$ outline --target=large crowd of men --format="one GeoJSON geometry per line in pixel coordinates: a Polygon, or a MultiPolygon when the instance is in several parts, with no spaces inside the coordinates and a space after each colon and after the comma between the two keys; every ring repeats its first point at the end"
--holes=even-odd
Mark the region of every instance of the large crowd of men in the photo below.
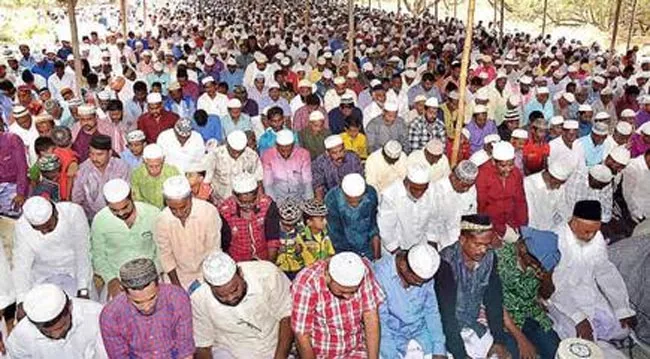
{"type": "Polygon", "coordinates": [[[8,333],[0,341],[0,351],[10,358],[437,358],[586,358],[626,358],[618,349],[632,338],[650,343],[648,305],[637,276],[622,269],[638,268],[640,250],[609,260],[610,244],[649,247],[627,238],[645,228],[650,207],[650,59],[634,49],[620,55],[580,41],[507,32],[501,40],[491,26],[475,25],[465,96],[460,95],[461,52],[467,26],[456,19],[438,19],[356,8],[354,38],[348,43],[347,15],[340,4],[313,3],[307,24],[302,3],[204,1],[200,12],[193,3],[157,4],[143,32],[124,34],[110,27],[103,36],[81,29],[82,83],[76,83],[70,39],[63,38],[45,47],[21,44],[3,49],[0,59],[0,215],[16,219],[9,252],[0,250],[0,305],[8,333]],[[458,140],[458,161],[450,162],[458,140]]]}

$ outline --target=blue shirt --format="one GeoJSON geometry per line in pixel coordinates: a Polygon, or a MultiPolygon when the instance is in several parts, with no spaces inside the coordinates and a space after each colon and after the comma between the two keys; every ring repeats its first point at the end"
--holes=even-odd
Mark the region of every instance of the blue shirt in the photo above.
{"type": "Polygon", "coordinates": [[[197,124],[193,118],[192,123],[192,129],[200,134],[205,143],[210,139],[214,139],[221,143],[223,139],[223,129],[222,131],[221,121],[217,115],[209,115],[208,118],[207,123],[202,127],[197,124]]]}
{"type": "Polygon", "coordinates": [[[228,90],[231,94],[235,86],[241,86],[243,83],[243,78],[244,74],[242,70],[238,69],[231,73],[228,69],[221,71],[219,76],[221,81],[228,83],[228,90]]]}
{"type": "MultiPolygon", "coordinates": [[[[346,118],[343,113],[339,107],[334,107],[328,114],[328,126],[332,134],[339,134],[345,131],[346,118]]],[[[355,117],[359,119],[359,123],[363,125],[363,115],[361,111],[358,107],[354,107],[350,116],[350,118],[355,117]]],[[[360,128],[361,132],[364,133],[364,129],[360,128]]]]}
{"type": "Polygon", "coordinates": [[[425,354],[446,355],[445,338],[443,331],[433,279],[419,287],[411,286],[404,288],[402,280],[397,272],[395,255],[385,255],[374,264],[375,276],[385,295],[385,300],[379,307],[379,312],[381,328],[380,353],[382,358],[398,358],[405,355],[408,343],[413,339],[419,343],[425,354]]]}
{"type": "Polygon", "coordinates": [[[283,112],[283,116],[288,117],[292,117],[291,109],[288,102],[285,98],[280,97],[277,101],[273,101],[268,94],[259,100],[258,105],[263,109],[270,107],[280,107],[283,112]]]}
{"type": "Polygon", "coordinates": [[[34,57],[30,55],[28,58],[22,57],[21,58],[19,62],[19,64],[22,68],[31,70],[31,69],[35,64],[36,63],[34,57]]]}
{"type": "Polygon", "coordinates": [[[196,109],[196,105],[192,99],[188,96],[183,96],[183,97],[180,103],[176,103],[170,96],[165,99],[164,106],[165,110],[176,113],[180,118],[186,118],[191,119],[193,116],[196,109]]]}
{"type": "Polygon", "coordinates": [[[223,138],[227,137],[227,135],[236,130],[249,131],[253,130],[251,121],[249,116],[243,113],[242,113],[236,125],[230,116],[231,115],[227,115],[221,119],[221,125],[223,134],[223,138]]]}
{"type": "MultiPolygon", "coordinates": [[[[277,136],[277,132],[270,127],[269,127],[263,133],[258,140],[258,152],[261,157],[264,152],[269,149],[275,146],[277,136]]],[[[293,131],[294,139],[294,144],[299,145],[298,135],[293,131]]]]}
{"type": "Polygon", "coordinates": [[[524,116],[521,120],[522,126],[526,126],[528,123],[530,114],[534,111],[538,111],[542,112],[547,124],[554,115],[554,111],[552,101],[548,100],[543,106],[535,97],[525,106],[524,116]]]}
{"type": "Polygon", "coordinates": [[[341,188],[336,186],[326,194],[324,201],[328,210],[327,217],[327,226],[329,235],[336,252],[350,251],[372,260],[374,257],[371,247],[371,239],[375,236],[379,234],[376,218],[377,218],[378,198],[376,190],[371,186],[366,186],[366,191],[357,207],[353,207],[349,205],[341,188]]]}
{"type": "Polygon", "coordinates": [[[137,157],[127,148],[120,154],[120,158],[126,162],[129,167],[132,171],[141,165],[143,161],[141,157],[137,157]]]}
{"type": "Polygon", "coordinates": [[[43,77],[47,80],[54,72],[54,64],[51,62],[47,60],[44,61],[40,63],[36,63],[31,69],[31,73],[40,75],[43,77]]]}
{"type": "Polygon", "coordinates": [[[604,142],[599,145],[595,145],[593,141],[591,134],[585,136],[578,139],[583,149],[585,160],[587,167],[593,166],[602,162],[604,158],[604,148],[605,150],[604,142]]]}
{"type": "Polygon", "coordinates": [[[12,113],[13,107],[13,102],[10,97],[1,92],[0,93],[0,115],[2,118],[4,124],[8,127],[9,125],[9,119],[12,113]]]}
{"type": "Polygon", "coordinates": [[[579,120],[578,119],[579,123],[578,134],[577,133],[578,138],[586,136],[588,136],[591,132],[593,124],[592,122],[587,122],[579,120]]]}
{"type": "Polygon", "coordinates": [[[423,95],[427,98],[435,97],[441,104],[442,102],[442,98],[436,87],[434,86],[430,89],[428,91],[423,88],[422,84],[419,84],[408,90],[407,94],[409,103],[413,103],[414,99],[419,95],[423,95]]]}

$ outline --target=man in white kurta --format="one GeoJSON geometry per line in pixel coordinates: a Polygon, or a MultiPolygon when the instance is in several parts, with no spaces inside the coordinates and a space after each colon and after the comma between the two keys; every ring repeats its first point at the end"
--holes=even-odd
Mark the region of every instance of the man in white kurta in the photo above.
{"type": "Polygon", "coordinates": [[[631,215],[635,221],[640,222],[650,217],[650,154],[645,154],[632,159],[627,167],[623,170],[623,180],[622,185],[623,195],[631,215]]]}
{"type": "Polygon", "coordinates": [[[217,85],[214,79],[210,76],[206,76],[201,82],[205,90],[205,92],[197,99],[197,110],[205,110],[210,115],[216,115],[222,118],[228,115],[227,104],[228,100],[227,96],[217,92],[217,85]]]}
{"type": "Polygon", "coordinates": [[[564,222],[566,218],[567,214],[566,204],[564,199],[565,193],[565,188],[564,184],[573,172],[574,167],[571,161],[563,162],[558,161],[550,165],[548,169],[526,177],[524,180],[524,187],[528,210],[529,226],[541,230],[551,230],[564,222]]]}
{"type": "Polygon", "coordinates": [[[402,151],[402,147],[400,143],[394,140],[390,140],[381,148],[375,151],[369,155],[365,163],[365,174],[367,184],[371,185],[380,193],[394,182],[403,180],[406,174],[407,168],[407,155],[402,151]]]}
{"type": "Polygon", "coordinates": [[[428,142],[426,146],[423,149],[412,151],[407,158],[407,165],[411,165],[420,164],[430,168],[431,177],[430,180],[433,183],[449,175],[451,171],[448,158],[444,153],[444,144],[439,139],[435,138],[428,142]]]}
{"type": "Polygon", "coordinates": [[[194,337],[199,353],[203,350],[212,352],[214,358],[258,358],[262,359],[273,358],[277,351],[281,352],[284,348],[278,348],[278,336],[283,329],[290,330],[289,326],[292,304],[290,292],[290,281],[273,263],[265,261],[235,262],[225,253],[218,251],[207,256],[202,266],[205,281],[191,294],[194,337]],[[219,297],[223,291],[228,292],[230,287],[238,287],[244,283],[245,290],[239,290],[230,298],[219,297]]]}
{"type": "Polygon", "coordinates": [[[164,156],[167,163],[174,166],[184,173],[187,166],[192,163],[200,161],[205,153],[205,147],[204,140],[198,132],[192,130],[191,120],[185,118],[178,120],[173,128],[161,132],[157,139],[157,143],[163,150],[164,156]]]}
{"type": "Polygon", "coordinates": [[[565,120],[563,123],[563,131],[562,135],[554,139],[549,142],[550,152],[548,160],[548,164],[558,161],[566,161],[571,158],[578,163],[584,163],[584,154],[582,148],[576,139],[579,125],[577,121],[573,120],[565,120]]]}
{"type": "Polygon", "coordinates": [[[14,265],[13,277],[18,303],[21,303],[26,293],[35,285],[45,283],[51,283],[61,287],[71,297],[87,294],[90,288],[92,275],[89,248],[89,230],[88,221],[82,207],[70,202],[62,202],[55,204],[40,196],[28,198],[23,208],[23,214],[16,222],[14,236],[13,261],[14,265]]]}

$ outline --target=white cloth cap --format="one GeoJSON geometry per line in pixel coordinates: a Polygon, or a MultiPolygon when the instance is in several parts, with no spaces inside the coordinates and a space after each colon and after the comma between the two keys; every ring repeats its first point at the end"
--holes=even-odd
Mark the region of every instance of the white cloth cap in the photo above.
{"type": "Polygon", "coordinates": [[[48,200],[41,196],[33,196],[26,200],[23,206],[23,215],[28,222],[33,226],[38,226],[42,225],[48,221],[51,217],[53,212],[53,207],[52,203],[48,200]]]}
{"type": "Polygon", "coordinates": [[[422,164],[413,164],[408,166],[407,173],[407,177],[409,181],[415,184],[426,184],[430,182],[430,170],[422,164]]]}
{"type": "Polygon", "coordinates": [[[144,147],[142,157],[144,159],[159,159],[164,157],[164,153],[161,146],[155,143],[151,143],[144,147]]]}
{"type": "Polygon", "coordinates": [[[227,254],[220,250],[216,250],[209,254],[204,260],[202,264],[202,270],[205,281],[212,286],[223,286],[233,279],[237,271],[237,266],[234,260],[227,254]]]}
{"type": "Polygon", "coordinates": [[[646,122],[638,128],[637,133],[640,134],[650,136],[650,122],[646,122]]]}
{"type": "Polygon", "coordinates": [[[23,308],[26,315],[31,321],[38,323],[45,323],[54,319],[61,314],[67,303],[67,297],[63,290],[53,284],[40,284],[35,286],[25,295],[23,303],[23,308]]]}
{"type": "Polygon", "coordinates": [[[414,98],[413,103],[421,102],[425,102],[425,106],[427,100],[426,96],[422,95],[418,95],[414,98]]]}
{"type": "Polygon", "coordinates": [[[643,105],[650,104],[650,96],[646,96],[648,95],[644,96],[641,96],[639,103],[643,105]]]}
{"type": "Polygon", "coordinates": [[[501,141],[493,145],[492,155],[495,160],[502,161],[506,161],[513,160],[515,156],[515,150],[513,146],[509,142],[501,141]]]}
{"type": "Polygon", "coordinates": [[[522,139],[528,139],[528,133],[526,130],[517,128],[519,129],[514,129],[511,135],[513,138],[522,139]]]}
{"type": "Polygon", "coordinates": [[[408,250],[407,259],[409,266],[417,276],[424,280],[428,280],[434,276],[438,269],[440,264],[440,257],[436,250],[431,245],[424,243],[419,243],[408,250]]]}
{"type": "Polygon", "coordinates": [[[629,163],[631,158],[631,154],[629,150],[623,146],[618,146],[614,148],[613,148],[609,154],[609,156],[611,156],[613,160],[622,165],[627,166],[629,163]]]}
{"type": "Polygon", "coordinates": [[[231,148],[236,151],[243,151],[247,144],[247,137],[245,133],[240,130],[236,130],[232,132],[227,136],[227,142],[230,147],[231,148]]]}
{"type": "Polygon", "coordinates": [[[383,149],[384,153],[390,158],[394,160],[395,160],[399,159],[402,152],[402,147],[400,143],[398,141],[394,140],[388,140],[385,145],[384,143],[383,149]]]}
{"type": "Polygon", "coordinates": [[[431,97],[426,100],[425,105],[427,107],[437,108],[439,107],[439,103],[436,97],[431,97]]]}
{"type": "Polygon", "coordinates": [[[255,177],[251,174],[247,172],[242,172],[236,176],[233,180],[233,192],[240,194],[249,193],[255,191],[258,187],[258,182],[255,177]]]}
{"type": "Polygon", "coordinates": [[[103,187],[103,191],[104,197],[108,203],[117,203],[122,201],[128,197],[131,191],[129,184],[121,178],[117,178],[109,181],[105,183],[103,187]]]}
{"type": "Polygon", "coordinates": [[[602,183],[609,183],[612,179],[613,175],[610,169],[606,166],[602,164],[597,164],[589,169],[589,175],[595,179],[596,180],[602,183]]]}
{"type": "Polygon", "coordinates": [[[271,81],[267,86],[269,90],[272,89],[280,89],[280,84],[275,81],[271,81]]]}
{"type": "Polygon", "coordinates": [[[438,156],[443,154],[444,149],[444,145],[440,139],[436,138],[431,139],[426,145],[425,150],[431,154],[435,156],[438,156]]]}
{"type": "Polygon", "coordinates": [[[579,127],[579,122],[575,120],[565,120],[563,123],[563,129],[571,130],[572,129],[578,129],[579,127]]]}
{"type": "Polygon", "coordinates": [[[290,145],[294,143],[294,135],[292,131],[288,129],[282,129],[277,133],[276,140],[276,144],[278,145],[285,146],[290,145]]]}
{"type": "Polygon", "coordinates": [[[564,98],[567,102],[572,103],[576,102],[575,101],[575,97],[572,93],[568,92],[566,92],[562,94],[562,98],[564,98]]]}
{"type": "Polygon", "coordinates": [[[90,116],[95,114],[96,112],[96,108],[92,105],[86,104],[84,104],[78,107],[78,115],[81,116],[90,116]]]}
{"type": "Polygon", "coordinates": [[[484,144],[495,143],[500,141],[500,138],[498,134],[489,134],[484,137],[484,144]]]}
{"type": "Polygon", "coordinates": [[[551,176],[560,181],[566,181],[571,175],[575,169],[575,165],[574,161],[553,161],[549,163],[548,170],[551,176]]]}
{"type": "Polygon", "coordinates": [[[335,85],[344,85],[346,83],[346,79],[344,77],[340,76],[337,77],[333,79],[335,80],[333,81],[335,85]]]}
{"type": "Polygon", "coordinates": [[[490,155],[484,150],[483,149],[476,152],[470,156],[469,160],[473,163],[478,167],[479,167],[485,163],[490,159],[490,155]]]}
{"type": "Polygon", "coordinates": [[[341,183],[341,188],[346,195],[350,197],[357,197],[362,196],[366,189],[366,183],[364,179],[360,174],[356,173],[352,173],[347,175],[343,179],[341,183]]]}
{"type": "Polygon", "coordinates": [[[237,63],[235,59],[231,57],[226,61],[226,65],[229,66],[237,66],[237,63]]]}
{"type": "Polygon", "coordinates": [[[299,81],[298,85],[299,89],[301,87],[307,87],[311,88],[312,86],[311,82],[308,80],[304,79],[299,81]]]}
{"type": "Polygon", "coordinates": [[[321,111],[317,111],[319,110],[315,111],[314,111],[309,114],[309,121],[315,121],[324,120],[325,118],[321,111]]]}
{"type": "Polygon", "coordinates": [[[356,254],[352,252],[342,252],[334,255],[330,260],[328,268],[328,271],[332,279],[341,286],[350,287],[355,287],[360,285],[366,273],[366,267],[361,258],[356,254]]]}
{"type": "Polygon", "coordinates": [[[508,102],[514,107],[518,107],[521,102],[521,100],[519,96],[517,95],[512,95],[508,98],[508,102]]]}
{"type": "Polygon", "coordinates": [[[602,112],[598,112],[594,117],[594,120],[607,120],[611,118],[611,117],[607,112],[601,111],[602,112]]]}
{"type": "Polygon", "coordinates": [[[134,131],[130,131],[126,136],[126,139],[128,143],[143,141],[146,139],[144,132],[141,130],[132,130],[134,131]]]}
{"type": "Polygon", "coordinates": [[[622,117],[636,117],[636,113],[631,109],[626,109],[622,111],[620,115],[622,117]]]}
{"type": "Polygon", "coordinates": [[[487,101],[489,100],[489,96],[488,92],[486,88],[483,88],[477,91],[475,99],[481,101],[487,101]]]}
{"type": "Polygon", "coordinates": [[[362,65],[362,70],[367,72],[369,71],[373,71],[374,69],[373,63],[367,62],[362,65]]]}
{"type": "Polygon", "coordinates": [[[174,200],[183,199],[187,198],[191,193],[191,188],[189,183],[186,177],[182,175],[179,175],[168,178],[163,184],[163,193],[166,198],[174,200]]]}
{"type": "Polygon", "coordinates": [[[389,101],[387,101],[384,106],[384,111],[391,112],[397,112],[398,110],[398,106],[395,102],[389,101]]]}
{"type": "Polygon", "coordinates": [[[537,94],[548,94],[550,93],[548,87],[544,86],[537,88],[537,94]]]}
{"type": "Polygon", "coordinates": [[[473,114],[487,113],[487,107],[484,105],[475,105],[473,110],[473,114]]]}
{"type": "Polygon", "coordinates": [[[227,108],[231,109],[232,108],[241,108],[242,105],[240,100],[236,98],[232,98],[227,101],[227,108]]]}
{"type": "Polygon", "coordinates": [[[633,131],[633,127],[632,126],[629,122],[623,121],[619,121],[616,126],[616,132],[620,133],[622,135],[626,136],[631,135],[633,131]]]}
{"type": "Polygon", "coordinates": [[[609,132],[609,127],[607,123],[603,122],[596,122],[592,127],[592,132],[597,135],[602,135],[600,136],[607,135],[609,132]]]}
{"type": "Polygon", "coordinates": [[[520,83],[523,84],[528,85],[532,84],[532,78],[526,75],[523,75],[519,80],[520,83]]]}
{"type": "Polygon", "coordinates": [[[201,82],[204,86],[205,85],[211,82],[215,82],[214,78],[211,76],[207,76],[205,77],[201,80],[201,82]]]}
{"type": "Polygon", "coordinates": [[[604,85],[606,81],[602,76],[595,76],[593,80],[594,82],[599,84],[604,85]]]}
{"type": "Polygon", "coordinates": [[[324,144],[325,148],[328,150],[343,144],[343,141],[340,135],[331,135],[326,138],[325,137],[324,144]]]}
{"type": "Polygon", "coordinates": [[[553,116],[550,121],[550,125],[553,126],[558,125],[562,125],[564,122],[564,118],[561,116],[553,116]]]}
{"type": "Polygon", "coordinates": [[[578,111],[581,112],[588,112],[593,111],[592,107],[588,104],[583,104],[579,106],[578,111]]]}
{"type": "Polygon", "coordinates": [[[147,103],[150,104],[162,103],[162,98],[161,94],[156,92],[152,92],[147,95],[147,103]]]}
{"type": "Polygon", "coordinates": [[[404,76],[408,78],[414,79],[417,75],[415,71],[411,69],[407,69],[409,70],[404,71],[404,76]]]}

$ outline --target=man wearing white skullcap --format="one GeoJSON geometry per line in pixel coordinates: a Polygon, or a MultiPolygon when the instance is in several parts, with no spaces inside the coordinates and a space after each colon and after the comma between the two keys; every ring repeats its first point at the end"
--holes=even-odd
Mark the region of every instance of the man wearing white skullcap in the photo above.
{"type": "Polygon", "coordinates": [[[470,134],[469,143],[470,141],[470,153],[472,154],[482,149],[485,143],[484,141],[485,137],[491,134],[497,134],[498,132],[495,122],[487,117],[487,108],[482,105],[475,105],[471,120],[466,127],[470,134]]]}
{"type": "Polygon", "coordinates": [[[345,149],[341,135],[331,135],[324,140],[326,152],[317,157],[312,164],[312,180],[314,192],[316,198],[322,200],[329,190],[341,184],[342,179],[348,174],[353,173],[363,174],[363,168],[360,160],[357,154],[351,151],[345,149]]]}
{"type": "Polygon", "coordinates": [[[374,264],[375,276],[386,297],[384,302],[379,306],[379,312],[381,327],[381,335],[380,350],[382,358],[399,358],[407,353],[407,346],[412,339],[421,346],[425,355],[438,359],[447,358],[442,326],[434,284],[433,276],[437,271],[440,261],[439,255],[433,247],[427,244],[418,244],[407,250],[400,250],[396,254],[385,256],[374,264]]]}
{"type": "Polygon", "coordinates": [[[157,263],[158,257],[156,245],[153,239],[153,229],[160,210],[154,206],[144,202],[134,201],[129,184],[121,179],[113,179],[104,185],[103,192],[107,205],[104,209],[100,210],[93,219],[91,227],[91,256],[94,274],[100,277],[106,285],[105,290],[101,292],[100,298],[109,300],[119,294],[121,290],[118,277],[120,265],[134,258],[148,258],[157,263]]]}
{"type": "Polygon", "coordinates": [[[639,223],[650,216],[650,193],[647,189],[647,186],[650,181],[650,151],[646,151],[646,153],[631,160],[628,165],[623,171],[623,179],[622,186],[623,196],[630,212],[631,217],[635,222],[639,223]]]}
{"type": "Polygon", "coordinates": [[[99,319],[102,308],[100,304],[89,300],[77,298],[70,298],[65,292],[55,285],[51,284],[40,284],[31,289],[25,296],[23,305],[27,318],[19,322],[11,333],[6,342],[7,355],[12,358],[81,358],[85,359],[108,358],[102,341],[99,323],[99,319]]]}
{"type": "Polygon", "coordinates": [[[365,132],[367,139],[367,143],[368,151],[371,153],[381,148],[384,144],[390,140],[398,141],[402,146],[405,153],[410,153],[408,138],[409,134],[407,125],[403,118],[399,117],[397,113],[399,107],[396,103],[387,101],[384,106],[382,115],[376,117],[369,122],[365,128],[365,132]]]}
{"type": "Polygon", "coordinates": [[[265,193],[271,197],[276,203],[282,202],[287,199],[292,198],[300,201],[304,201],[313,198],[311,161],[309,152],[305,149],[295,145],[294,140],[294,133],[288,129],[282,129],[277,134],[275,146],[269,149],[262,154],[261,159],[263,166],[264,177],[263,182],[265,193]]]}
{"type": "Polygon", "coordinates": [[[193,331],[199,358],[203,355],[219,358],[224,356],[238,358],[257,357],[255,358],[287,357],[293,340],[290,321],[292,301],[290,289],[290,282],[284,273],[272,263],[265,261],[250,261],[237,263],[226,254],[220,251],[214,251],[204,261],[202,267],[205,284],[201,284],[191,295],[193,314],[193,331]],[[250,325],[241,325],[241,316],[244,312],[250,319],[250,325]]]}
{"type": "Polygon", "coordinates": [[[562,125],[562,135],[550,141],[549,146],[550,150],[548,160],[549,165],[554,162],[559,161],[575,160],[579,164],[584,163],[584,155],[581,147],[578,143],[577,138],[579,125],[578,121],[572,120],[565,120],[562,125]]]}
{"type": "Polygon", "coordinates": [[[334,87],[326,91],[323,100],[323,105],[325,109],[328,113],[335,108],[339,106],[341,102],[341,98],[344,96],[351,97],[354,105],[356,106],[357,100],[357,96],[355,92],[351,89],[346,86],[346,79],[343,77],[336,77],[333,82],[334,83],[334,87]]]}
{"type": "MultiPolygon", "coordinates": [[[[578,166],[567,182],[565,190],[565,205],[569,216],[571,210],[578,201],[585,200],[596,200],[600,202],[602,209],[602,214],[601,223],[608,223],[612,219],[613,197],[614,188],[612,181],[614,177],[610,168],[603,164],[598,164],[589,168],[582,166],[578,166]]],[[[565,217],[565,220],[569,218],[565,217]]]]}
{"type": "Polygon", "coordinates": [[[528,225],[533,228],[541,230],[551,230],[556,226],[564,222],[567,217],[567,210],[564,199],[566,186],[564,185],[574,171],[577,164],[570,161],[563,161],[549,164],[548,168],[535,174],[528,176],[524,179],[524,188],[526,196],[529,220],[528,225]]]}
{"type": "Polygon", "coordinates": [[[623,121],[619,121],[616,125],[613,132],[605,139],[604,145],[605,147],[604,152],[606,155],[612,151],[615,147],[622,146],[628,147],[633,131],[633,127],[630,123],[623,121]]]}
{"type": "Polygon", "coordinates": [[[603,161],[605,154],[605,149],[604,142],[609,134],[609,130],[607,122],[595,122],[593,125],[589,134],[580,138],[576,142],[576,144],[580,149],[584,158],[585,165],[590,167],[603,161]]]}
{"type": "Polygon", "coordinates": [[[92,272],[89,253],[89,232],[88,221],[82,209],[79,205],[69,202],[53,203],[42,197],[36,196],[28,199],[23,206],[23,215],[15,222],[12,272],[18,306],[17,317],[22,317],[21,303],[24,299],[26,293],[36,284],[49,283],[55,284],[62,288],[71,297],[75,296],[88,298],[92,287],[92,272]]]}
{"type": "Polygon", "coordinates": [[[134,201],[138,201],[150,204],[160,209],[164,208],[163,193],[163,184],[167,179],[180,174],[180,171],[174,166],[166,163],[164,153],[160,145],[154,143],[148,145],[144,148],[142,156],[144,163],[134,170],[131,179],[132,196],[134,201]]]}
{"type": "Polygon", "coordinates": [[[402,147],[400,143],[394,140],[390,140],[381,148],[370,154],[365,163],[365,174],[367,184],[373,186],[380,193],[394,182],[403,180],[406,174],[407,164],[407,155],[402,151],[402,147]]]}
{"type": "MultiPolygon", "coordinates": [[[[269,149],[275,146],[278,134],[283,130],[289,131],[294,138],[294,142],[297,142],[297,135],[292,130],[288,129],[286,125],[287,123],[282,108],[275,106],[270,108],[266,112],[266,120],[265,122],[268,126],[258,140],[258,144],[257,149],[261,156],[269,149]]],[[[285,132],[285,136],[288,134],[285,132]]]]}
{"type": "MultiPolygon", "coordinates": [[[[12,133],[18,136],[22,141],[25,148],[24,150],[27,154],[28,164],[31,165],[35,163],[37,159],[37,155],[34,146],[35,141],[39,136],[39,134],[28,110],[24,107],[20,105],[14,105],[11,113],[14,121],[10,126],[9,124],[7,133],[12,133]]],[[[7,117],[3,122],[8,123],[9,119],[7,117]]]]}
{"type": "Polygon", "coordinates": [[[275,262],[279,246],[280,232],[280,221],[279,212],[276,204],[271,197],[259,190],[259,182],[255,176],[247,172],[242,172],[233,177],[233,195],[225,199],[219,206],[219,212],[224,220],[224,227],[223,250],[231,256],[235,261],[264,260],[275,262]]]}
{"type": "Polygon", "coordinates": [[[217,92],[217,83],[210,77],[205,77],[202,81],[204,92],[198,99],[196,103],[196,110],[205,110],[208,115],[215,115],[222,118],[228,114],[227,108],[228,98],[226,95],[217,92]]]}
{"type": "Polygon", "coordinates": [[[126,149],[120,154],[120,158],[124,160],[130,167],[131,171],[135,170],[143,161],[142,156],[145,145],[145,136],[143,131],[139,130],[133,130],[126,134],[126,149]]]}
{"type": "Polygon", "coordinates": [[[437,139],[445,143],[447,138],[443,112],[439,110],[438,100],[433,97],[426,100],[423,116],[419,117],[408,125],[408,140],[411,151],[418,150],[424,148],[430,140],[437,139]]]}
{"type": "Polygon", "coordinates": [[[318,358],[379,358],[380,337],[378,307],[385,299],[377,281],[371,273],[370,262],[351,252],[340,252],[327,260],[319,261],[301,271],[294,280],[291,289],[293,300],[291,320],[293,330],[296,336],[296,343],[299,353],[304,356],[309,353],[318,358]]]}
{"type": "Polygon", "coordinates": [[[534,111],[538,111],[542,112],[545,120],[548,121],[554,116],[554,111],[553,104],[549,97],[549,89],[546,87],[538,87],[536,90],[535,98],[531,99],[525,106],[521,125],[524,126],[528,124],[530,114],[534,111]]]}
{"type": "Polygon", "coordinates": [[[222,117],[220,116],[222,130],[223,132],[223,137],[225,137],[235,130],[248,131],[253,131],[253,126],[250,116],[242,111],[242,101],[235,97],[227,101],[227,113],[222,117]]]}
{"type": "Polygon", "coordinates": [[[221,248],[221,233],[222,223],[220,215],[213,205],[201,199],[193,198],[189,181],[183,176],[175,176],[167,179],[163,184],[163,194],[166,206],[159,215],[154,230],[154,239],[158,247],[162,270],[167,273],[172,283],[187,289],[193,281],[201,277],[201,263],[208,254],[214,250],[221,248]]]}
{"type": "Polygon", "coordinates": [[[161,132],[156,142],[163,151],[167,163],[176,167],[181,173],[185,173],[185,166],[192,162],[202,158],[205,152],[205,144],[201,135],[192,129],[192,121],[188,118],[180,118],[173,128],[161,132]]]}
{"type": "Polygon", "coordinates": [[[407,165],[419,164],[430,168],[431,178],[432,183],[440,179],[449,175],[450,171],[449,162],[447,157],[444,153],[444,144],[441,140],[434,138],[427,143],[425,147],[419,150],[412,151],[407,160],[407,165]]]}
{"type": "Polygon", "coordinates": [[[477,212],[491,217],[496,233],[500,235],[504,234],[507,226],[517,228],[528,223],[526,200],[523,185],[523,176],[520,170],[514,166],[515,150],[510,143],[501,141],[493,145],[492,160],[480,167],[476,183],[478,208],[477,212]]]}
{"type": "Polygon", "coordinates": [[[164,130],[172,128],[179,118],[175,113],[165,110],[163,106],[161,94],[156,93],[150,93],[147,97],[147,111],[137,119],[137,128],[144,131],[147,143],[155,143],[159,134],[164,130]]]}
{"type": "Polygon", "coordinates": [[[428,167],[419,165],[410,165],[407,170],[406,178],[401,181],[396,181],[383,191],[378,211],[377,223],[381,234],[382,244],[386,252],[394,253],[399,248],[406,250],[419,243],[437,243],[441,239],[435,237],[435,223],[438,221],[433,218],[433,211],[435,194],[429,190],[430,172],[428,167]]]}

